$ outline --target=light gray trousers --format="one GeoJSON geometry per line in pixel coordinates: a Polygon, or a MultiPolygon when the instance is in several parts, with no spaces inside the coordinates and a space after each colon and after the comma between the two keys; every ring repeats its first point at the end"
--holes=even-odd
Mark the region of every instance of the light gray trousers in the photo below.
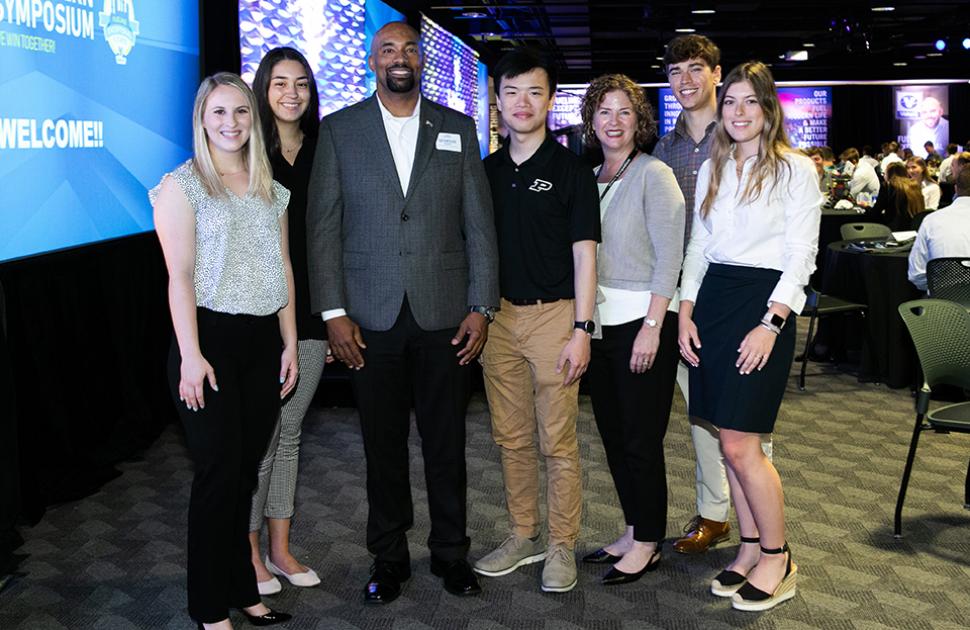
{"type": "Polygon", "coordinates": [[[299,379],[293,392],[282,407],[279,418],[259,468],[258,483],[252,502],[250,526],[250,532],[260,531],[264,518],[283,519],[291,518],[294,511],[294,499],[298,474],[299,446],[303,419],[316,391],[323,371],[328,341],[310,339],[298,341],[299,379]]]}

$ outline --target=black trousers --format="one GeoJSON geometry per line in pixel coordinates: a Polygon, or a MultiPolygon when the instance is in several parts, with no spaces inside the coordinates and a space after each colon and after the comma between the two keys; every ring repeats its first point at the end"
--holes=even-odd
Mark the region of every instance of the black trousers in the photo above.
{"type": "Polygon", "coordinates": [[[410,482],[408,441],[412,395],[421,443],[431,522],[431,531],[427,542],[433,556],[446,561],[466,558],[469,545],[466,529],[465,415],[470,391],[469,366],[459,366],[456,354],[461,346],[450,345],[457,328],[424,332],[415,321],[405,298],[398,318],[392,328],[386,331],[363,330],[365,367],[351,373],[360,419],[366,458],[368,500],[367,547],[377,561],[406,565],[410,562],[406,534],[414,522],[410,482]]]}
{"type": "Polygon", "coordinates": [[[678,357],[677,340],[677,314],[668,311],[662,326],[658,351],[652,368],[641,374],[631,373],[629,365],[634,341],[642,325],[641,318],[622,325],[602,327],[602,340],[592,340],[590,367],[588,373],[593,411],[627,525],[634,527],[634,540],[641,542],[661,542],[665,536],[667,515],[667,487],[663,443],[668,424],[675,382],[678,357]]]}
{"type": "Polygon", "coordinates": [[[185,429],[187,446],[195,467],[188,517],[188,606],[191,617],[198,622],[213,623],[228,618],[230,607],[241,608],[260,602],[248,539],[251,498],[256,485],[258,468],[280,409],[280,356],[282,345],[277,316],[230,315],[198,308],[199,343],[202,353],[214,369],[219,392],[213,391],[205,381],[204,388],[205,408],[193,413],[179,400],[180,358],[178,347],[174,339],[169,356],[169,380],[176,406],[185,429]]]}

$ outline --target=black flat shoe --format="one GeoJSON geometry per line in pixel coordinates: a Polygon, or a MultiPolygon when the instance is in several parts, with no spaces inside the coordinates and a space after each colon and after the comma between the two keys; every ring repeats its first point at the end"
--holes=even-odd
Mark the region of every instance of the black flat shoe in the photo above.
{"type": "Polygon", "coordinates": [[[653,553],[645,566],[639,571],[635,573],[626,573],[617,569],[616,567],[612,567],[603,577],[601,581],[603,585],[616,585],[629,583],[637,581],[642,578],[644,574],[655,570],[659,565],[661,558],[659,549],[653,553]]]}
{"type": "Polygon", "coordinates": [[[586,555],[582,559],[582,563],[595,564],[614,564],[620,560],[623,556],[615,556],[606,551],[603,547],[586,555]]]}
{"type": "Polygon", "coordinates": [[[401,565],[387,562],[375,563],[372,574],[364,590],[364,602],[368,604],[387,604],[392,602],[400,596],[406,583],[410,577],[410,568],[406,565],[401,565]]]}
{"type": "Polygon", "coordinates": [[[431,570],[432,574],[443,579],[443,584],[446,591],[457,596],[470,596],[480,594],[482,590],[477,577],[468,562],[464,559],[447,562],[431,557],[431,570]]]}
{"type": "Polygon", "coordinates": [[[251,615],[242,610],[243,615],[246,617],[250,624],[257,626],[269,626],[284,623],[292,619],[292,615],[282,612],[270,610],[268,613],[258,616],[251,615]]]}

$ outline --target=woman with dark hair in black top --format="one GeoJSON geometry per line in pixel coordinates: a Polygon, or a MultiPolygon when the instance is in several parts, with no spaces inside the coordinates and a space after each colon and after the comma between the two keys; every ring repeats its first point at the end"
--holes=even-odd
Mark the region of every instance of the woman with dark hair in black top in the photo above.
{"type": "Polygon", "coordinates": [[[319,382],[328,354],[325,324],[310,313],[305,222],[308,184],[314,156],[319,117],[318,93],[312,71],[305,57],[293,48],[273,49],[264,57],[255,75],[254,88],[274,179],[290,191],[289,220],[290,255],[293,264],[300,378],[292,395],[284,402],[276,430],[259,469],[259,483],[253,498],[250,523],[252,556],[260,594],[274,594],[283,588],[276,576],[282,576],[295,586],[315,587],[320,581],[316,573],[296,560],[289,550],[289,535],[297,477],[301,425],[319,382]],[[261,526],[265,518],[269,532],[269,549],[265,559],[260,555],[259,541],[261,526]]]}

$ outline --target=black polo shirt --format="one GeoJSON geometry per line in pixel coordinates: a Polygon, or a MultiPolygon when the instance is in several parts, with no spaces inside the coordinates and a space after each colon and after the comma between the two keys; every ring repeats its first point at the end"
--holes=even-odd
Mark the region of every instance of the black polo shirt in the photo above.
{"type": "Polygon", "coordinates": [[[498,239],[501,296],[514,299],[567,299],[575,297],[572,243],[586,240],[601,241],[598,189],[592,169],[547,133],[545,141],[529,159],[517,166],[511,158],[508,144],[485,159],[484,164],[491,188],[498,239]]]}

